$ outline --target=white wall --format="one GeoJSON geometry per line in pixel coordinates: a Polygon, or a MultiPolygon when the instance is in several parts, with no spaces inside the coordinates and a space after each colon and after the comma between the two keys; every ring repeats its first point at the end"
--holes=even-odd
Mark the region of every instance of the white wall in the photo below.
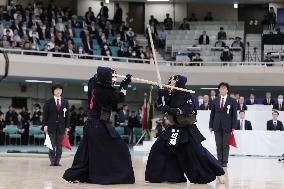
{"type": "MultiPolygon", "coordinates": [[[[159,22],[163,22],[166,17],[166,13],[169,13],[171,18],[173,19],[173,14],[174,8],[172,3],[146,3],[145,6],[145,24],[148,24],[148,22],[150,18],[151,15],[155,15],[154,16],[159,22]]],[[[175,21],[178,22],[182,21],[183,19],[187,17],[187,4],[185,3],[176,3],[175,8],[175,21]]]]}
{"type": "MultiPolygon", "coordinates": [[[[94,11],[95,15],[96,16],[97,16],[99,12],[101,7],[100,4],[101,1],[95,0],[78,0],[77,3],[77,14],[81,16],[84,16],[89,7],[91,6],[93,11],[94,11]]],[[[109,11],[109,19],[113,19],[113,18],[115,11],[115,3],[112,2],[108,4],[104,4],[108,7],[109,11]]],[[[122,7],[123,13],[123,20],[127,19],[126,18],[126,13],[127,13],[129,9],[128,2],[119,2],[121,9],[122,7]]]]}
{"type": "Polygon", "coordinates": [[[233,4],[213,4],[193,3],[188,3],[188,16],[189,18],[192,13],[195,13],[199,21],[203,21],[205,16],[206,16],[207,12],[212,12],[212,15],[215,21],[237,21],[238,19],[238,9],[234,9],[233,6],[233,4]],[[209,8],[204,8],[204,6],[208,7],[209,8]]]}

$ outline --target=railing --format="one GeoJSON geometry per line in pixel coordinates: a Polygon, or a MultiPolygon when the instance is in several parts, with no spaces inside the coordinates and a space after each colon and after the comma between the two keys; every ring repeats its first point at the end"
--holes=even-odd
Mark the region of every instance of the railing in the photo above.
{"type": "MultiPolygon", "coordinates": [[[[55,57],[58,58],[84,59],[85,59],[101,61],[111,61],[123,63],[129,63],[150,64],[154,64],[154,61],[150,59],[139,59],[135,58],[117,57],[112,57],[95,55],[81,54],[74,54],[58,52],[50,52],[31,50],[14,49],[10,49],[0,48],[0,52],[6,52],[9,54],[14,54],[26,56],[27,55],[41,56],[45,56],[51,58],[55,57]]],[[[159,65],[172,66],[188,66],[203,67],[218,66],[222,67],[245,66],[249,66],[266,67],[270,68],[271,65],[274,65],[271,67],[284,67],[284,61],[274,62],[182,62],[170,61],[158,60],[159,65]]]]}

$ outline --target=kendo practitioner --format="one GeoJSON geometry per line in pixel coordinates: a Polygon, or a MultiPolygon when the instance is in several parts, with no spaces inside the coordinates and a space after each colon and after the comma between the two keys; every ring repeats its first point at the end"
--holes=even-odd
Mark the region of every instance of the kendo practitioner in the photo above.
{"type": "Polygon", "coordinates": [[[128,85],[131,81],[131,75],[127,75],[125,79],[120,83],[119,92],[116,92],[114,86],[116,79],[116,75],[115,71],[107,67],[98,67],[96,75],[89,80],[88,87],[88,98],[89,104],[88,119],[83,131],[83,137],[80,143],[73,162],[72,167],[66,170],[63,177],[66,181],[73,182],[83,182],[99,184],[131,184],[135,182],[135,180],[130,153],[127,146],[116,131],[110,121],[109,122],[112,109],[119,103],[124,101],[128,85]]]}
{"type": "MultiPolygon", "coordinates": [[[[196,116],[197,112],[194,104],[192,95],[190,93],[177,90],[168,90],[160,89],[158,92],[157,109],[164,113],[164,123],[166,128],[159,136],[151,149],[146,166],[145,179],[147,181],[156,183],[165,182],[172,182],[177,183],[182,182],[186,182],[185,174],[190,182],[194,183],[205,184],[215,180],[216,176],[220,176],[225,174],[224,170],[214,156],[207,151],[201,144],[205,139],[198,129],[195,123],[196,121],[196,116]]],[[[177,75],[170,77],[168,85],[184,88],[187,81],[186,77],[179,75],[177,75]]]]}

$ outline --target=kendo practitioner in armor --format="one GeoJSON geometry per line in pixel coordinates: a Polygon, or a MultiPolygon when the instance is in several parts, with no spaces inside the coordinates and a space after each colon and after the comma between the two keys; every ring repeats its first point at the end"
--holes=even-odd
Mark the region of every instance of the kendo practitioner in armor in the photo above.
{"type": "Polygon", "coordinates": [[[131,75],[127,75],[125,79],[120,83],[119,92],[116,92],[114,86],[116,79],[116,75],[115,71],[107,67],[98,67],[96,75],[89,80],[88,87],[88,99],[89,103],[88,118],[86,126],[84,126],[83,136],[73,161],[72,167],[66,170],[63,177],[66,181],[75,182],[83,182],[99,184],[131,184],[135,182],[135,180],[130,153],[128,148],[124,141],[120,137],[109,120],[111,113],[113,107],[124,101],[128,85],[131,81],[131,75]]]}
{"type": "MultiPolygon", "coordinates": [[[[224,170],[214,156],[204,148],[201,144],[205,139],[198,129],[195,123],[197,112],[194,104],[192,95],[188,92],[176,90],[168,90],[160,89],[158,92],[157,109],[164,113],[164,119],[165,129],[162,134],[160,134],[151,149],[146,166],[145,179],[147,181],[156,183],[165,182],[174,182],[172,183],[186,182],[185,174],[191,183],[205,184],[215,180],[216,176],[220,176],[225,174],[224,170]]],[[[185,88],[187,78],[180,75],[176,75],[169,78],[169,85],[181,88],[185,88]]]]}

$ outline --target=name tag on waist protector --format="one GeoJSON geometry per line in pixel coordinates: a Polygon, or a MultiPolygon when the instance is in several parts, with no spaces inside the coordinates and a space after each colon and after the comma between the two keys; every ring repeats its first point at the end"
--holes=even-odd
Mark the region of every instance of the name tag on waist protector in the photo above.
{"type": "Polygon", "coordinates": [[[172,130],[171,128],[170,135],[168,142],[167,141],[168,146],[177,147],[179,143],[181,135],[181,129],[179,129],[173,128],[172,130]]]}

